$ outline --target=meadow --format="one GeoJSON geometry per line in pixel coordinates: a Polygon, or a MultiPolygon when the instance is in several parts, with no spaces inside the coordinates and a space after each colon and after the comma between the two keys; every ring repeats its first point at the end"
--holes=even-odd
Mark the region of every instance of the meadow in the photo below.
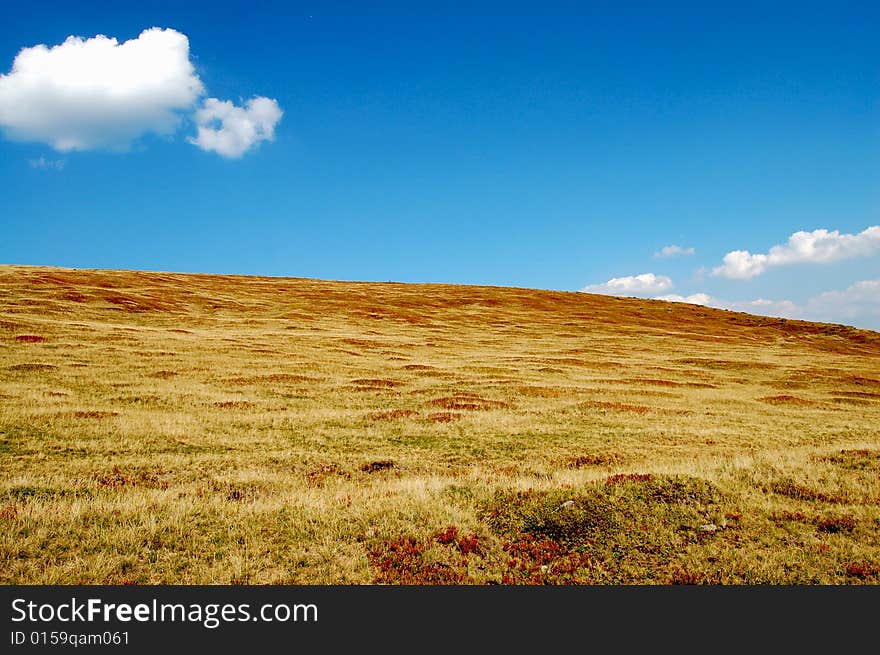
{"type": "Polygon", "coordinates": [[[880,333],[843,326],[761,317],[679,303],[511,288],[0,266],[0,583],[7,584],[880,584],[880,333]]]}

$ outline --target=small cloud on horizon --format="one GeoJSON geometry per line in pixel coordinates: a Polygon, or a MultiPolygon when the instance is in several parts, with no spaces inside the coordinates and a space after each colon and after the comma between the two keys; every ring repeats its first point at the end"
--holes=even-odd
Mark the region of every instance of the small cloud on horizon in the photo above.
{"type": "Polygon", "coordinates": [[[694,247],[689,247],[685,248],[674,244],[673,245],[669,245],[662,248],[653,255],[654,258],[668,258],[678,256],[685,256],[694,255],[696,251],[694,247]]]}
{"type": "Polygon", "coordinates": [[[654,299],[675,302],[679,302],[753,314],[777,316],[789,318],[797,318],[797,314],[800,310],[796,304],[789,300],[774,301],[762,298],[742,301],[733,301],[716,298],[705,293],[696,293],[685,296],[670,294],[655,297],[654,299]]]}
{"type": "Polygon", "coordinates": [[[638,275],[613,278],[604,283],[585,286],[580,291],[586,293],[592,293],[606,295],[641,296],[650,296],[670,289],[674,286],[671,278],[661,275],[656,275],[652,273],[645,273],[638,275]]]}
{"type": "Polygon", "coordinates": [[[803,306],[786,299],[774,300],[759,298],[752,300],[733,301],[714,297],[705,293],[696,293],[685,296],[677,294],[668,294],[654,297],[654,299],[675,302],[680,302],[752,314],[821,322],[857,324],[868,329],[880,330],[880,279],[858,281],[841,291],[826,291],[808,299],[803,306]]]}

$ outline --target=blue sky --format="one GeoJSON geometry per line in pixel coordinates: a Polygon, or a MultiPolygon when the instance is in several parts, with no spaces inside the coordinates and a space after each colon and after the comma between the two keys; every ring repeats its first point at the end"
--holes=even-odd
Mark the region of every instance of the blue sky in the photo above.
{"type": "Polygon", "coordinates": [[[186,3],[72,3],[9,4],[0,27],[0,263],[276,275],[331,279],[484,284],[664,297],[749,311],[880,328],[880,227],[880,161],[880,5],[874,2],[772,3],[446,3],[427,10],[418,3],[186,3]],[[12,69],[22,49],[59,46],[71,35],[87,40],[102,34],[118,42],[65,72],[74,47],[53,49],[51,59],[12,69]],[[113,69],[106,64],[153,26],[173,31],[113,69]],[[150,48],[177,52],[167,89],[156,85],[151,70],[165,60],[150,48]],[[686,251],[665,258],[654,255],[672,244],[686,251]]]}

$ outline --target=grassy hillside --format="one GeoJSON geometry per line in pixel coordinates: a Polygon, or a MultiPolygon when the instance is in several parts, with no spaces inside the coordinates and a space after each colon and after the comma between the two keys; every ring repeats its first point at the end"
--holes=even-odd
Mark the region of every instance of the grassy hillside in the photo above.
{"type": "Polygon", "coordinates": [[[291,279],[1,266],[0,288],[0,583],[735,583],[880,583],[880,334],[840,326],[765,318],[675,303],[507,288],[336,282],[291,279]]]}

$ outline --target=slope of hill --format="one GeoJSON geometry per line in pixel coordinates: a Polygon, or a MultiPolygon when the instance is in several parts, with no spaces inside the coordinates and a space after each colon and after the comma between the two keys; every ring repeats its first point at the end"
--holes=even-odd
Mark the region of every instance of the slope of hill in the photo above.
{"type": "Polygon", "coordinates": [[[520,289],[1,266],[0,271],[0,563],[0,583],[265,583],[564,583],[568,582],[877,583],[880,579],[880,334],[841,326],[760,317],[676,303],[520,289]]]}

